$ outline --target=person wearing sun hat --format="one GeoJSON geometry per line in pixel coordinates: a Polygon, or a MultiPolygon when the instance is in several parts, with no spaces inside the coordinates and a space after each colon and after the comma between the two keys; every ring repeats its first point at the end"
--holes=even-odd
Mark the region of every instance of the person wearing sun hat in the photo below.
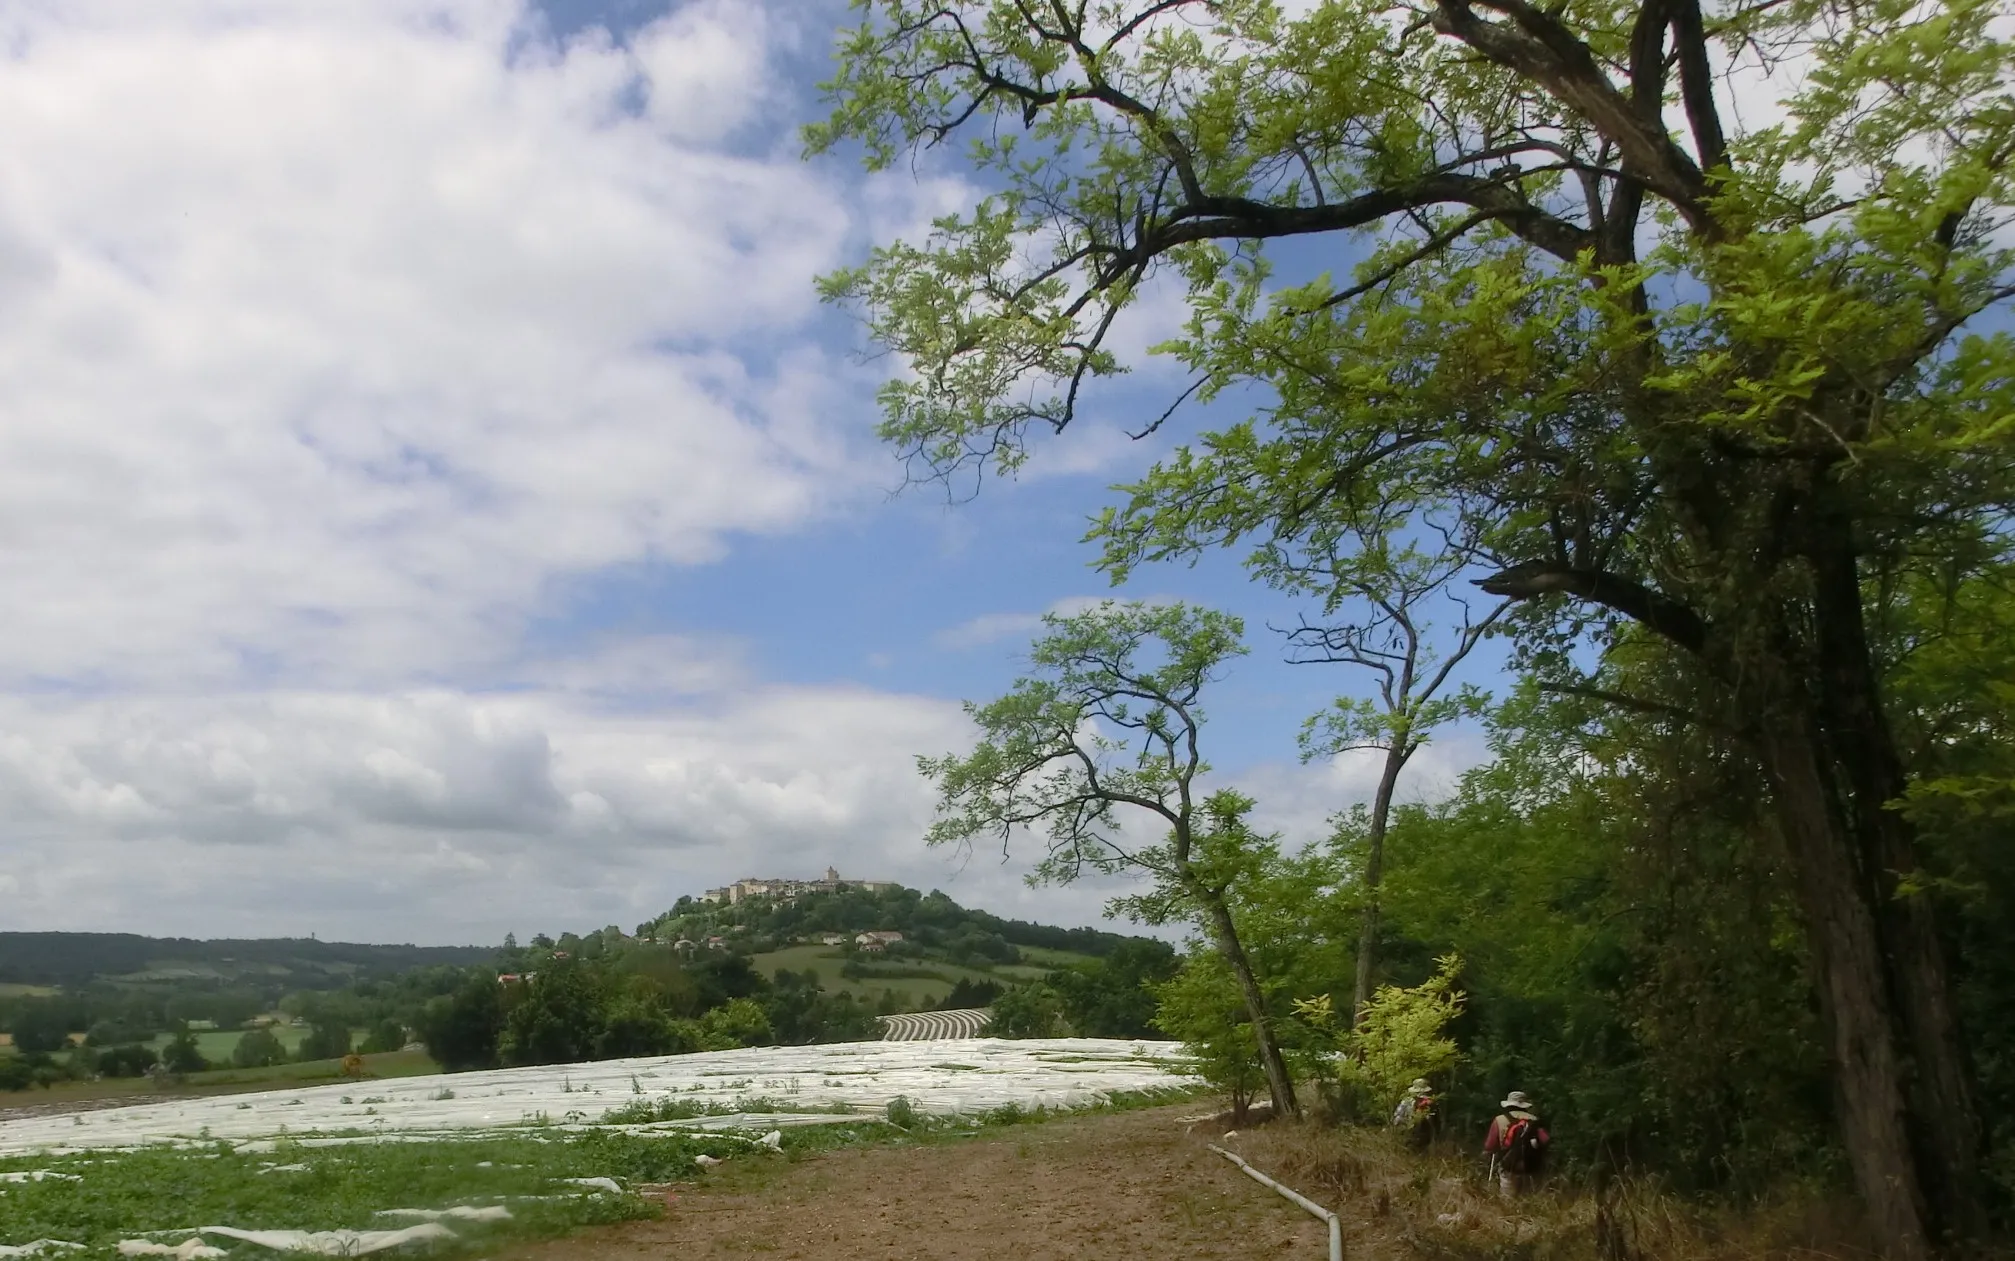
{"type": "Polygon", "coordinates": [[[1550,1135],[1541,1124],[1534,1102],[1522,1091],[1512,1090],[1500,1104],[1504,1110],[1491,1123],[1484,1146],[1502,1195],[1508,1198],[1530,1191],[1542,1173],[1550,1135]]]}
{"type": "Polygon", "coordinates": [[[1391,1126],[1404,1130],[1410,1142],[1417,1147],[1425,1147],[1431,1139],[1431,1127],[1436,1118],[1436,1103],[1430,1083],[1424,1078],[1417,1078],[1409,1085],[1405,1096],[1397,1106],[1391,1119],[1391,1126]]]}

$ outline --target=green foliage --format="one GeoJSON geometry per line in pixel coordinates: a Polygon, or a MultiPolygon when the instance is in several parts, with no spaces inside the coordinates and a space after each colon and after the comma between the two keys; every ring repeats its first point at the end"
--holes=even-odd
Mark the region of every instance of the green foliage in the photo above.
{"type": "Polygon", "coordinates": [[[1031,649],[1033,672],[996,701],[966,707],[982,738],[970,754],[919,758],[919,769],[939,790],[938,816],[926,837],[928,844],[969,848],[977,839],[1005,843],[1018,828],[1042,829],[1049,843],[1032,879],[1066,883],[1086,874],[1146,874],[1171,895],[1181,886],[1188,836],[1161,841],[1164,831],[1186,829],[1196,812],[1189,787],[1207,768],[1197,747],[1201,691],[1231,660],[1244,653],[1241,622],[1225,614],[1184,606],[1108,602],[1075,616],[1045,615],[1044,632],[1031,649]],[[1156,840],[1134,842],[1121,831],[1121,808],[1138,813],[1156,840]]]}
{"type": "Polygon", "coordinates": [[[1305,1022],[1333,1038],[1342,1056],[1335,1061],[1335,1071],[1347,1095],[1360,1101],[1359,1115],[1380,1121],[1415,1078],[1443,1077],[1459,1062],[1460,1052],[1448,1029],[1464,1008],[1464,994],[1455,986],[1462,967],[1460,958],[1452,955],[1436,960],[1436,972],[1419,986],[1405,988],[1389,985],[1379,987],[1362,1012],[1355,1028],[1339,1022],[1329,994],[1297,1003],[1297,1010],[1305,1022]]]}
{"type": "Polygon", "coordinates": [[[52,1003],[38,1003],[23,1008],[13,1019],[11,1029],[14,1046],[19,1053],[32,1056],[53,1054],[69,1045],[70,1023],[68,1015],[60,1005],[52,1003]]]}
{"type": "Polygon", "coordinates": [[[771,1045],[775,1040],[775,1033],[766,1010],[762,1004],[750,998],[738,998],[706,1013],[699,1022],[703,1045],[702,1049],[732,1049],[738,1047],[771,1045]]]}
{"type": "Polygon", "coordinates": [[[340,1059],[352,1051],[352,1031],[347,1024],[322,1020],[314,1023],[297,1048],[295,1057],[303,1062],[330,1059],[340,1059]]]}
{"type": "Polygon", "coordinates": [[[151,1047],[135,1044],[107,1047],[98,1054],[96,1062],[97,1071],[107,1077],[131,1078],[146,1075],[158,1061],[158,1055],[151,1047]]]}
{"type": "Polygon", "coordinates": [[[430,1055],[443,1069],[450,1072],[497,1067],[499,1062],[498,1048],[503,1029],[502,986],[486,969],[472,972],[454,994],[433,999],[419,1020],[419,1034],[430,1055]]]}
{"type": "Polygon", "coordinates": [[[1218,953],[1205,951],[1190,953],[1172,978],[1152,987],[1157,1001],[1156,1024],[1166,1035],[1182,1042],[1199,1078],[1231,1098],[1234,1112],[1242,1112],[1264,1087],[1263,1070],[1250,1026],[1250,1017],[1227,965],[1218,953]]]}
{"type": "Polygon", "coordinates": [[[232,1052],[231,1062],[235,1067],[248,1068],[266,1067],[286,1062],[288,1057],[285,1047],[269,1028],[262,1027],[245,1032],[238,1040],[232,1052]]]}
{"type": "Polygon", "coordinates": [[[401,1020],[388,1018],[379,1021],[372,1025],[358,1049],[364,1054],[380,1054],[401,1050],[407,1043],[406,1027],[401,1020]]]}
{"type": "Polygon", "coordinates": [[[204,1071],[210,1066],[199,1049],[195,1036],[188,1028],[184,1027],[177,1031],[160,1053],[160,1064],[169,1073],[183,1075],[204,1071]]]}
{"type": "Polygon", "coordinates": [[[1010,987],[994,1000],[986,1036],[1005,1038],[1049,1038],[1067,1036],[1070,1031],[1065,1022],[1063,999],[1048,985],[1038,982],[1010,987]]]}
{"type": "Polygon", "coordinates": [[[1160,1035],[1154,1022],[1156,1007],[1152,987],[1173,978],[1178,966],[1174,950],[1165,943],[1148,939],[1138,939],[1121,946],[1100,960],[1051,971],[1045,984],[1059,996],[1065,1023],[1080,1036],[1114,1038],[1148,1038],[1160,1035]]]}

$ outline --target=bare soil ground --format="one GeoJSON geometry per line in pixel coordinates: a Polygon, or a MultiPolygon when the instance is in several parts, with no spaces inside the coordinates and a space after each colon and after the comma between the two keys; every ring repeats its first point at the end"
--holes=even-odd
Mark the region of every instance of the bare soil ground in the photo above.
{"type": "Polygon", "coordinates": [[[1182,1119],[1204,1111],[1194,1102],[1169,1108],[1082,1117],[992,1131],[968,1140],[840,1150],[784,1165],[728,1165],[698,1185],[677,1188],[662,1220],[626,1224],[511,1250],[498,1261],[638,1261],[751,1254],[830,1261],[929,1259],[933,1261],[1107,1261],[1112,1258],[1165,1257],[1247,1261],[1265,1257],[1320,1258],[1326,1254],[1326,1228],[1204,1147],[1217,1133],[1208,1123],[1187,1134],[1182,1119]]]}

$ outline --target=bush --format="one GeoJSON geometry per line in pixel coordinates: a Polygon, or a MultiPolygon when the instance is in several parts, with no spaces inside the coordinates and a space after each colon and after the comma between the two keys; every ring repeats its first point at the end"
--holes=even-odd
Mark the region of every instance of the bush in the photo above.
{"type": "Polygon", "coordinates": [[[499,1059],[499,1042],[503,1021],[502,985],[487,971],[473,972],[454,995],[433,999],[421,1016],[419,1034],[431,1058],[447,1072],[497,1067],[499,1059]]]}
{"type": "Polygon", "coordinates": [[[24,1055],[5,1055],[0,1057],[0,1090],[13,1091],[27,1090],[34,1082],[34,1067],[24,1055]]]}
{"type": "Polygon", "coordinates": [[[360,1049],[362,1053],[371,1054],[394,1052],[401,1050],[407,1041],[405,1028],[398,1020],[387,1019],[378,1022],[369,1031],[360,1049]]]}
{"type": "Polygon", "coordinates": [[[179,1075],[204,1071],[211,1066],[202,1055],[193,1033],[184,1026],[163,1049],[160,1055],[160,1062],[168,1072],[179,1075]]]}
{"type": "Polygon", "coordinates": [[[278,1038],[270,1029],[261,1028],[248,1031],[242,1035],[233,1049],[232,1064],[242,1068],[258,1068],[284,1063],[287,1058],[286,1050],[278,1038]]]}
{"type": "Polygon", "coordinates": [[[775,1041],[774,1031],[767,1014],[759,1002],[747,998],[738,998],[704,1014],[699,1021],[707,1049],[725,1049],[769,1045],[775,1041]]]}
{"type": "Polygon", "coordinates": [[[16,1050],[23,1056],[48,1055],[67,1047],[69,1043],[69,1024],[66,1013],[53,1002],[38,1002],[26,1006],[15,1016],[11,1030],[16,1050]]]}
{"type": "Polygon", "coordinates": [[[107,1077],[128,1078],[145,1076],[160,1061],[157,1053],[150,1047],[136,1043],[108,1047],[100,1051],[97,1057],[97,1071],[107,1077]]]}
{"type": "Polygon", "coordinates": [[[351,1031],[345,1024],[334,1022],[317,1022],[311,1026],[309,1034],[304,1038],[297,1051],[297,1058],[303,1062],[341,1058],[349,1054],[352,1048],[351,1031]]]}
{"type": "Polygon", "coordinates": [[[1013,987],[1001,993],[992,1004],[992,1015],[988,1028],[988,1036],[1004,1038],[1044,1038],[1066,1036],[1067,1030],[1063,1016],[1063,1004],[1059,995],[1045,983],[1037,982],[1013,987]]]}
{"type": "Polygon", "coordinates": [[[1344,1030],[1326,995],[1296,1003],[1296,1014],[1318,1031],[1333,1036],[1344,1055],[1335,1061],[1340,1110],[1365,1122],[1383,1121],[1413,1079],[1447,1073],[1461,1057],[1446,1028],[1463,1011],[1464,994],[1454,986],[1462,961],[1453,955],[1437,959],[1437,972],[1421,985],[1410,989],[1382,985],[1368,1003],[1355,1031],[1344,1030]]]}

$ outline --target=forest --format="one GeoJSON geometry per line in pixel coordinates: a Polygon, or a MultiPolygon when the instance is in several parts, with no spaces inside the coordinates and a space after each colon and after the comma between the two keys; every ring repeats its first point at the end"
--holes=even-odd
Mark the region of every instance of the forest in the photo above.
{"type": "Polygon", "coordinates": [[[1383,1113],[1414,1064],[1446,1081],[1459,1120],[1475,1126],[1515,1087],[1538,1097],[1574,1165],[1670,1179],[1698,1194],[1742,1198],[1801,1183],[1855,1194],[1871,1249],[1895,1258],[1963,1255],[2008,1241],[2015,1176],[2008,826],[2015,807],[2015,531],[2015,248],[2015,48],[1993,3],[1424,0],[861,3],[805,140],[808,156],[956,178],[962,204],[822,282],[898,368],[881,385],[881,433],[918,489],[957,501],[1115,419],[1138,443],[1137,463],[1107,501],[1085,503],[1095,567],[1116,584],[1225,554],[1304,613],[1280,649],[1337,680],[1301,733],[1307,758],[1369,758],[1377,787],[1322,846],[1290,851],[1252,825],[1254,801],[1210,769],[1212,689],[1252,646],[1237,619],[1205,608],[1126,602],[1050,619],[1012,690],[969,707],[978,742],[920,762],[940,794],[933,844],[1031,847],[1042,879],[1131,873],[1141,889],[1114,908],[1143,923],[1188,925],[1197,943],[1157,1017],[1280,1112],[1383,1113]],[[1408,797],[1407,766],[1424,743],[1460,728],[1487,734],[1493,759],[1438,805],[1408,797]]]}

